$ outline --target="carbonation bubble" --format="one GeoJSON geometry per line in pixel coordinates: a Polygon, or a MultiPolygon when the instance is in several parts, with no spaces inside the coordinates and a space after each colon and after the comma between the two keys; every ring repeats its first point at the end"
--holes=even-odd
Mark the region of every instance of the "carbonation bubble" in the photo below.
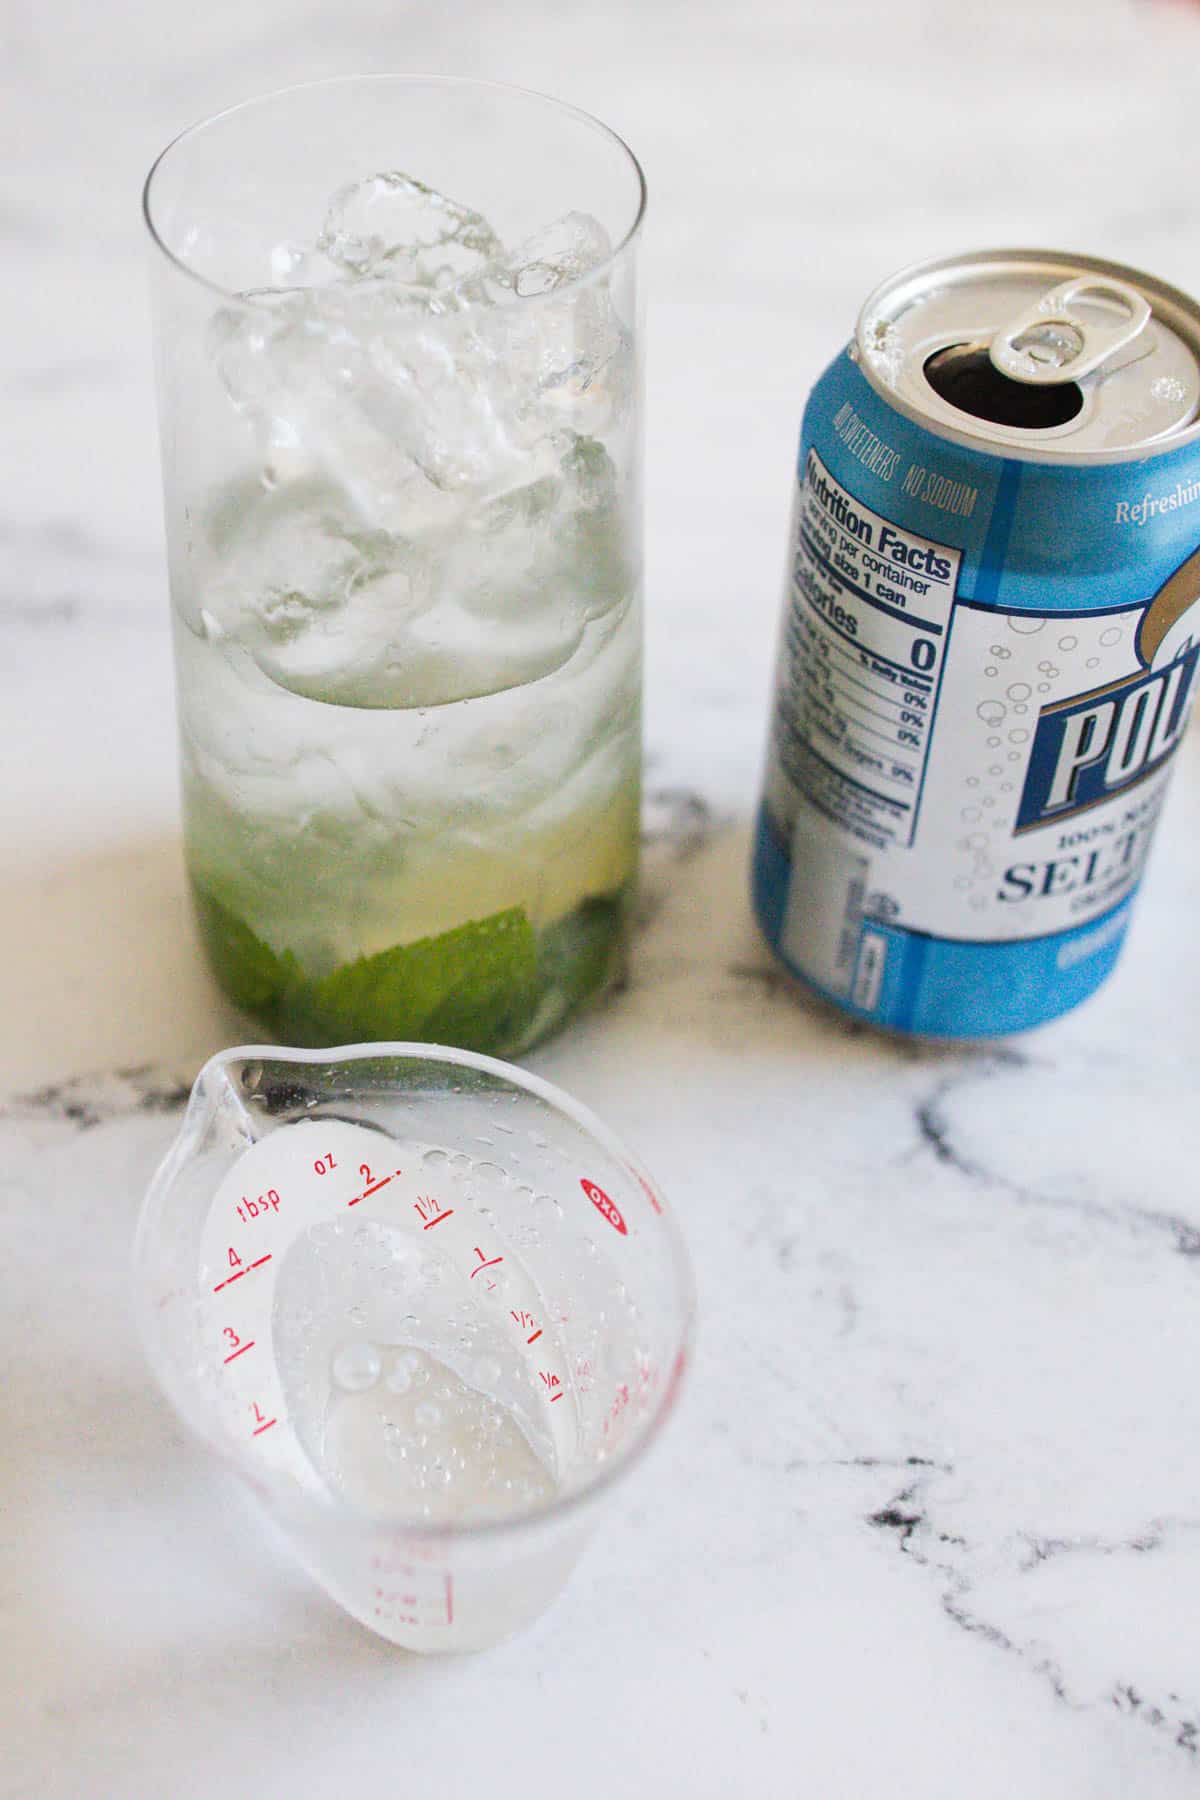
{"type": "Polygon", "coordinates": [[[1124,635],[1120,627],[1110,627],[1101,633],[1099,640],[1102,647],[1110,647],[1118,643],[1124,635]]]}
{"type": "Polygon", "coordinates": [[[1009,616],[1008,624],[1011,630],[1021,635],[1031,635],[1042,630],[1046,623],[1046,619],[1013,614],[1009,616]]]}
{"type": "Polygon", "coordinates": [[[970,776],[966,778],[965,785],[972,788],[978,787],[979,783],[979,778],[975,776],[970,776]]]}
{"type": "Polygon", "coordinates": [[[1039,671],[1044,674],[1052,674],[1054,670],[1052,663],[1048,660],[1043,659],[1038,665],[1039,671]]]}
{"type": "Polygon", "coordinates": [[[999,748],[1002,741],[1000,737],[996,736],[989,736],[987,740],[987,746],[992,749],[999,748]]]}
{"type": "Polygon", "coordinates": [[[1010,685],[1007,690],[1009,698],[1016,702],[1022,702],[1028,699],[1032,691],[1028,683],[1018,682],[1010,685]]]}
{"type": "Polygon", "coordinates": [[[977,822],[981,819],[981,814],[978,807],[971,806],[963,809],[961,813],[961,817],[964,822],[973,823],[977,822]]]}
{"type": "Polygon", "coordinates": [[[966,841],[967,846],[979,851],[987,848],[988,840],[985,834],[977,832],[968,836],[966,841]]]}
{"type": "Polygon", "coordinates": [[[999,656],[1001,653],[1001,646],[994,644],[990,646],[990,653],[994,656],[999,656]]]}
{"type": "Polygon", "coordinates": [[[1019,752],[1012,750],[1007,753],[1007,760],[1010,762],[1016,762],[1020,760],[1019,752]]]}
{"type": "Polygon", "coordinates": [[[1008,733],[1009,741],[1014,744],[1019,744],[1028,740],[1029,734],[1027,729],[1018,727],[1013,729],[1008,733]]]}
{"type": "Polygon", "coordinates": [[[392,1393],[403,1394],[410,1389],[422,1365],[422,1360],[418,1353],[410,1351],[402,1354],[397,1358],[393,1367],[385,1379],[385,1385],[392,1393]]]}
{"type": "Polygon", "coordinates": [[[977,708],[977,714],[984,723],[993,727],[998,726],[1006,715],[1006,708],[1000,701],[988,700],[979,704],[977,708]]]}
{"type": "Polygon", "coordinates": [[[989,665],[985,667],[985,675],[989,677],[996,677],[998,673],[998,668],[994,665],[989,665]]]}
{"type": "Polygon", "coordinates": [[[435,1148],[430,1148],[423,1153],[422,1162],[428,1166],[435,1166],[446,1163],[449,1159],[448,1153],[444,1150],[435,1148]]]}
{"type": "Polygon", "coordinates": [[[1088,658],[1085,665],[1089,668],[1093,668],[1099,666],[1100,659],[1094,656],[1088,658]]]}
{"type": "Polygon", "coordinates": [[[374,1386],[380,1376],[382,1364],[378,1350],[372,1343],[361,1342],[343,1345],[334,1355],[331,1366],[331,1373],[334,1384],[348,1392],[364,1391],[374,1386]]]}
{"type": "Polygon", "coordinates": [[[1013,782],[1005,781],[1000,784],[1000,791],[1006,793],[1013,791],[1013,782]]]}
{"type": "Polygon", "coordinates": [[[1002,769],[1001,765],[990,765],[988,772],[991,777],[997,777],[1002,773],[1002,769]]]}
{"type": "Polygon", "coordinates": [[[1014,713],[1018,715],[1024,715],[1028,713],[1028,707],[1024,704],[1019,704],[1013,707],[1014,713]]]}
{"type": "Polygon", "coordinates": [[[1038,691],[1042,693],[1050,692],[1051,683],[1044,681],[1038,684],[1038,691]]]}
{"type": "Polygon", "coordinates": [[[1064,651],[1070,651],[1075,649],[1078,644],[1078,640],[1076,636],[1068,634],[1058,640],[1058,647],[1064,651]]]}

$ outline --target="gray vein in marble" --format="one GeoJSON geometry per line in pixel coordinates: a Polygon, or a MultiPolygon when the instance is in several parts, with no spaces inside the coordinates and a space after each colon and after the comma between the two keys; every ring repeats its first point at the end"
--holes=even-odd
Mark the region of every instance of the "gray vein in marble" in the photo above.
{"type": "Polygon", "coordinates": [[[156,603],[161,579],[161,560],[155,553],[113,545],[70,518],[52,518],[31,526],[0,518],[0,622],[12,627],[70,624],[94,608],[98,619],[111,620],[115,612],[128,617],[137,605],[130,597],[141,585],[153,586],[156,603]]]}
{"type": "Polygon", "coordinates": [[[701,793],[688,787],[665,785],[648,788],[644,803],[642,836],[644,845],[664,847],[674,862],[681,863],[690,861],[706,847],[720,824],[708,802],[701,793]]]}
{"type": "Polygon", "coordinates": [[[34,1119],[64,1122],[84,1132],[108,1121],[134,1114],[172,1114],[186,1107],[191,1085],[174,1073],[149,1066],[83,1076],[60,1084],[53,1084],[0,1103],[0,1120],[15,1121],[34,1119]]]}
{"type": "Polygon", "coordinates": [[[647,787],[643,801],[641,842],[643,853],[635,916],[638,927],[642,931],[658,917],[671,895],[680,869],[695,860],[709,845],[723,824],[700,791],[686,786],[664,784],[647,787]]]}
{"type": "MultiPolygon", "coordinates": [[[[937,1599],[945,1616],[967,1633],[1016,1658],[1048,1682],[1056,1697],[1074,1710],[1084,1712],[1090,1703],[1073,1695],[1068,1677],[1059,1661],[1033,1642],[1024,1643],[972,1606],[974,1579],[969,1563],[973,1548],[963,1536],[937,1528],[929,1485],[936,1474],[951,1472],[941,1465],[929,1475],[919,1476],[898,1489],[886,1504],[866,1516],[866,1523],[876,1530],[893,1533],[899,1551],[921,1567],[929,1569],[946,1583],[937,1599]]],[[[1093,1538],[1023,1538],[1026,1554],[1012,1565],[1015,1574],[1026,1576],[1053,1558],[1064,1555],[1143,1556],[1161,1548],[1169,1524],[1190,1531],[1200,1530],[1200,1520],[1154,1520],[1143,1530],[1122,1541],[1108,1542],[1093,1538]]],[[[1170,1734],[1176,1746],[1195,1756],[1200,1750],[1200,1716],[1186,1710],[1180,1694],[1169,1692],[1163,1704],[1148,1704],[1131,1684],[1117,1683],[1110,1696],[1113,1705],[1170,1734]]],[[[852,1459],[854,1466],[884,1466],[867,1459],[852,1459]]],[[[907,1458],[909,1465],[923,1459],[907,1458]]]]}
{"type": "Polygon", "coordinates": [[[956,1142],[952,1113],[954,1097],[968,1084],[991,1078],[1003,1070],[1031,1065],[1031,1059],[1018,1050],[1006,1047],[976,1054],[939,1078],[931,1091],[915,1107],[915,1120],[921,1146],[942,1164],[957,1171],[969,1181],[998,1193],[1005,1193],[1020,1204],[1073,1213],[1123,1227],[1144,1227],[1170,1236],[1175,1253],[1186,1258],[1200,1257],[1200,1228],[1178,1214],[1129,1202],[1110,1205],[1073,1195],[1047,1193],[1020,1182],[966,1154],[956,1142]]]}
{"type": "MultiPolygon", "coordinates": [[[[4,385],[14,393],[56,393],[75,388],[101,385],[127,375],[127,366],[115,358],[100,356],[79,356],[16,372],[10,375],[4,385]]],[[[3,236],[3,225],[0,221],[0,236],[3,236]]]]}

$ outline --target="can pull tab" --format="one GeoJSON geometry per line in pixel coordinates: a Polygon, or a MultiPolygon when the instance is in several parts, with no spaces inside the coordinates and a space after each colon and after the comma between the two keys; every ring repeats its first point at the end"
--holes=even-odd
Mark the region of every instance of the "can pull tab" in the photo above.
{"type": "Polygon", "coordinates": [[[1039,386],[1077,380],[1090,373],[1142,332],[1151,318],[1151,306],[1136,289],[1118,280],[1082,275],[1060,284],[995,333],[988,350],[992,365],[1004,375],[1023,383],[1039,386]],[[1092,316],[1086,320],[1070,312],[1072,305],[1085,298],[1113,309],[1111,319],[1092,316]]]}

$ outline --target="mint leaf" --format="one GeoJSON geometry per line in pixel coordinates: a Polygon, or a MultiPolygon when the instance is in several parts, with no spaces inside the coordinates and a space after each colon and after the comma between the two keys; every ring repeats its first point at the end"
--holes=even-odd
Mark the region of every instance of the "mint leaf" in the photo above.
{"type": "Polygon", "coordinates": [[[586,899],[576,910],[542,932],[538,944],[538,986],[554,995],[557,1008],[564,1017],[583,1001],[601,989],[613,974],[620,955],[624,902],[620,894],[586,899]]]}
{"type": "Polygon", "coordinates": [[[194,886],[197,915],[212,967],[221,987],[238,1006],[262,1020],[283,1042],[313,1046],[393,1039],[427,1040],[504,1053],[527,1035],[541,999],[553,999],[552,1026],[608,981],[619,953],[624,902],[622,895],[592,898],[536,937],[524,910],[516,906],[459,927],[344,964],[319,981],[305,976],[293,951],[274,952],[249,926],[210,892],[194,886]]]}
{"type": "Polygon", "coordinates": [[[304,995],[287,996],[289,1015],[309,1013],[327,1042],[411,1038],[486,1049],[503,1042],[511,1018],[534,1005],[537,968],[536,938],[524,910],[518,907],[342,966],[304,995]]]}
{"type": "Polygon", "coordinates": [[[238,917],[199,885],[193,883],[193,898],[198,923],[216,980],[235,1004],[250,1012],[269,1014],[287,984],[297,976],[298,968],[290,951],[280,958],[238,917]]]}

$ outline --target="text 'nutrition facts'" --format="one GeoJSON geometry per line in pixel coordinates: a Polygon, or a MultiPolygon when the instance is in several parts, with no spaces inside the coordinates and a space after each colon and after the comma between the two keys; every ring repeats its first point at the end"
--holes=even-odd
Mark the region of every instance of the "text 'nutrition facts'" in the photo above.
{"type": "Polygon", "coordinates": [[[818,455],[809,451],[799,497],[793,573],[793,601],[788,614],[784,652],[785,684],[780,706],[789,740],[784,756],[799,787],[824,814],[876,845],[912,842],[961,556],[960,551],[905,531],[863,505],[831,477],[818,455]]]}

